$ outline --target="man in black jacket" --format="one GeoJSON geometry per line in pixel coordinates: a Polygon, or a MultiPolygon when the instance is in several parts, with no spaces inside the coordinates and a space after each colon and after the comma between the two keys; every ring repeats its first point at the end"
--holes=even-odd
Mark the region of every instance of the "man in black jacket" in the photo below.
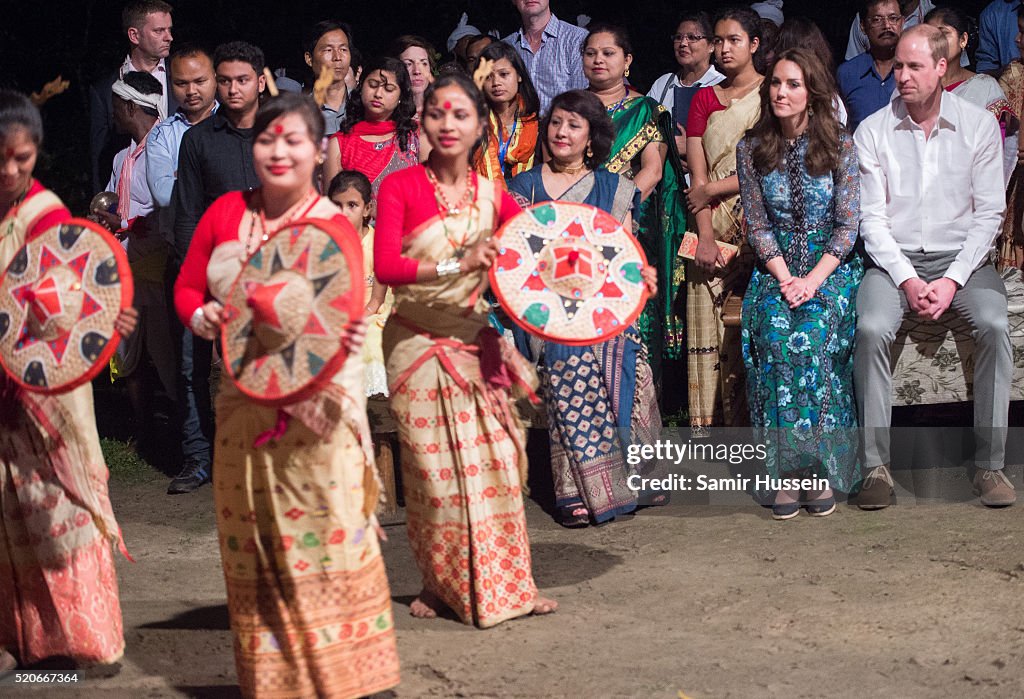
{"type": "MultiPolygon", "coordinates": [[[[244,42],[231,42],[220,46],[214,52],[214,64],[220,108],[215,114],[185,132],[181,142],[174,199],[175,205],[174,238],[179,261],[184,259],[197,224],[205,211],[217,198],[230,191],[254,189],[259,184],[252,161],[253,126],[260,96],[265,87],[264,56],[260,49],[244,42]]],[[[168,494],[191,492],[210,480],[211,448],[213,425],[209,386],[212,343],[194,336],[186,329],[182,349],[181,372],[182,400],[187,413],[183,445],[184,467],[168,488],[168,494]],[[196,420],[201,428],[195,431],[196,420]]]]}

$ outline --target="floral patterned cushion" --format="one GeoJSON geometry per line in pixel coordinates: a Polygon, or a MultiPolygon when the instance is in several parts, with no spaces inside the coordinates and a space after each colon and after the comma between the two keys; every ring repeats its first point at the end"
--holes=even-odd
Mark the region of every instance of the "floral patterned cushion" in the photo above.
{"type": "MultiPolygon", "coordinates": [[[[892,350],[895,367],[893,374],[893,405],[925,404],[972,401],[973,355],[973,344],[967,324],[953,312],[936,322],[908,317],[899,331],[892,350]]],[[[1011,400],[1024,400],[1024,280],[1019,269],[1003,271],[1003,278],[1007,289],[1010,335],[1013,354],[1013,374],[1011,382],[1011,400]]]]}

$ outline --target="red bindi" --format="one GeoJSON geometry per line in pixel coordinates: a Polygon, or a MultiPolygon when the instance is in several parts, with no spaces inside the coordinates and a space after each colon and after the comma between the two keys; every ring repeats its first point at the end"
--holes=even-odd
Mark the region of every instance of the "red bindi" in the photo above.
{"type": "Polygon", "coordinates": [[[275,134],[282,134],[284,131],[284,127],[280,124],[276,124],[273,128],[275,134]]]}
{"type": "Polygon", "coordinates": [[[452,107],[452,103],[449,101],[445,101],[442,106],[445,108],[443,109],[450,110],[452,107]]]}
{"type": "Polygon", "coordinates": [[[13,148],[9,148],[5,150],[5,159],[9,159],[15,156],[15,151],[13,148]]]}

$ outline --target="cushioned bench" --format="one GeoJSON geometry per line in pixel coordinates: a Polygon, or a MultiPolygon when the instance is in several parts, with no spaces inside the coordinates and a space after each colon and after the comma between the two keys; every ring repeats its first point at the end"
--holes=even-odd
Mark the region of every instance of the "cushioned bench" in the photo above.
{"type": "MultiPolygon", "coordinates": [[[[893,405],[908,405],[972,401],[973,343],[966,324],[956,313],[948,313],[939,321],[924,321],[909,317],[900,329],[893,347],[893,358],[895,365],[893,376],[893,405]]],[[[1024,283],[1019,270],[1008,270],[1002,274],[1007,288],[1010,333],[1013,352],[1013,374],[1011,382],[1011,400],[1024,400],[1024,283]]]]}

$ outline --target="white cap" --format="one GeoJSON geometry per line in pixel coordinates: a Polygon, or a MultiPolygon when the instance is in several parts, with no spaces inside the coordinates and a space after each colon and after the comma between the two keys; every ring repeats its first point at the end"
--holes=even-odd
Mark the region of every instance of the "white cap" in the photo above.
{"type": "Polygon", "coordinates": [[[463,38],[469,36],[473,36],[481,34],[480,30],[474,26],[468,24],[468,13],[463,13],[457,26],[447,39],[447,50],[449,53],[453,51],[458,41],[463,38]]]}

